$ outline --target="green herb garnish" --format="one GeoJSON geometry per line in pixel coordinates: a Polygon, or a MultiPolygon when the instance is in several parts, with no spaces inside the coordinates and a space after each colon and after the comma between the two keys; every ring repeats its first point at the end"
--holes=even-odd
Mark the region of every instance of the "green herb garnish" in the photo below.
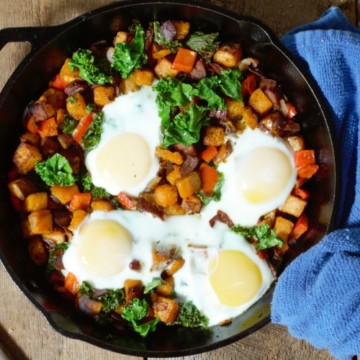
{"type": "Polygon", "coordinates": [[[97,146],[100,141],[102,132],[102,124],[104,120],[104,115],[102,111],[93,114],[93,119],[88,128],[85,134],[83,135],[82,140],[84,148],[87,152],[93,149],[97,146]]]}
{"type": "Polygon", "coordinates": [[[73,72],[77,67],[79,70],[79,76],[86,81],[91,84],[98,85],[103,85],[108,83],[112,83],[113,81],[112,77],[102,73],[100,69],[95,65],[95,58],[92,54],[91,50],[87,49],[80,49],[73,53],[72,59],[68,64],[73,72]]]}
{"type": "Polygon", "coordinates": [[[47,267],[46,271],[48,274],[55,270],[55,261],[58,255],[59,255],[59,251],[60,249],[63,253],[64,252],[68,249],[69,245],[69,242],[63,242],[58,244],[57,244],[52,248],[49,250],[49,254],[47,267]]]}
{"type": "Polygon", "coordinates": [[[63,124],[63,128],[62,130],[64,134],[68,134],[69,135],[73,134],[73,133],[76,128],[79,122],[73,119],[68,115],[65,115],[63,124]]]}
{"type": "Polygon", "coordinates": [[[218,48],[220,43],[217,39],[219,35],[218,33],[212,33],[206,34],[202,32],[194,32],[190,37],[186,44],[191,49],[198,52],[207,61],[218,48]]]}
{"type": "Polygon", "coordinates": [[[183,304],[182,305],[178,316],[175,323],[182,326],[191,328],[196,327],[207,327],[208,325],[208,319],[200,313],[200,312],[196,307],[191,301],[188,301],[183,304]]]}
{"type": "Polygon", "coordinates": [[[198,192],[197,194],[200,199],[204,205],[206,205],[210,203],[212,201],[219,201],[221,198],[221,191],[224,181],[224,177],[223,173],[219,172],[218,171],[219,176],[214,189],[213,193],[209,196],[202,192],[198,192]]]}
{"type": "Polygon", "coordinates": [[[146,285],[145,284],[144,290],[144,294],[147,294],[160,285],[164,284],[164,281],[160,278],[156,277],[158,278],[153,278],[151,282],[146,285]]]}
{"type": "Polygon", "coordinates": [[[69,186],[75,184],[75,178],[71,167],[67,159],[63,156],[57,153],[45,161],[37,163],[35,166],[35,171],[46,184],[46,185],[51,186],[57,185],[64,186],[69,186]]]}

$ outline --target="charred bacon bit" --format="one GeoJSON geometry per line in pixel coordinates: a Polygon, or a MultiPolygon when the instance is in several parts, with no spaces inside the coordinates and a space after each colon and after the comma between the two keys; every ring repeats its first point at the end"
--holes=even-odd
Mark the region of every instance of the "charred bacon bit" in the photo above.
{"type": "Polygon", "coordinates": [[[176,29],[172,21],[171,20],[167,20],[160,26],[159,31],[164,37],[165,39],[169,41],[173,41],[176,35],[176,29]]]}
{"type": "Polygon", "coordinates": [[[217,214],[212,218],[209,221],[211,227],[215,227],[214,226],[217,221],[221,222],[225,224],[230,228],[231,228],[235,225],[234,224],[228,215],[224,212],[220,210],[218,210],[217,214]]]}
{"type": "Polygon", "coordinates": [[[189,174],[193,171],[195,170],[198,165],[200,160],[199,159],[198,157],[194,157],[189,155],[187,156],[186,157],[184,162],[181,166],[180,171],[182,177],[183,177],[189,174]]]}
{"type": "Polygon", "coordinates": [[[149,202],[145,199],[142,197],[140,197],[138,203],[138,210],[140,211],[149,213],[156,217],[158,217],[163,220],[164,218],[164,214],[163,210],[158,207],[154,204],[149,202]]]}
{"type": "Polygon", "coordinates": [[[64,91],[68,96],[72,96],[77,93],[85,91],[88,87],[89,86],[87,82],[83,80],[75,80],[67,85],[64,89],[64,91]]]}
{"type": "Polygon", "coordinates": [[[197,60],[192,70],[189,75],[189,78],[192,80],[198,81],[206,77],[206,75],[207,75],[205,66],[202,60],[200,59],[198,60],[197,60]]]}

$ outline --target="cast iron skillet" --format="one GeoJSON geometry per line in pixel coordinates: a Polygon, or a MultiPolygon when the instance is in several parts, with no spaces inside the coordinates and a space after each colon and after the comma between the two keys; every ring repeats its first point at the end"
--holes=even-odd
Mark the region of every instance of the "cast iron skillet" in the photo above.
{"type": "Polygon", "coordinates": [[[103,39],[111,40],[116,31],[127,28],[130,20],[136,18],[146,23],[151,20],[182,19],[190,21],[193,27],[207,31],[218,30],[223,39],[241,42],[248,55],[260,58],[262,70],[271,77],[280,81],[285,92],[301,111],[301,122],[308,146],[316,150],[320,169],[311,185],[313,196],[308,207],[310,218],[310,230],[306,238],[289,252],[285,265],[296,255],[321,239],[332,227],[337,195],[337,187],[334,145],[332,141],[332,132],[324,104],[314,82],[282,46],[269,29],[255,19],[238,15],[206,3],[187,1],[137,1],[114,3],[81,16],[63,25],[51,27],[4,29],[0,31],[0,49],[9,41],[29,41],[32,45],[32,51],[18,67],[6,84],[0,98],[0,256],[8,272],[18,286],[58,332],[73,338],[80,339],[109,350],[131,355],[150,357],[183,356],[203,352],[220,347],[235,341],[258,329],[269,321],[272,289],[257,303],[227,326],[216,326],[207,330],[175,328],[163,328],[144,339],[135,334],[127,332],[116,332],[96,325],[75,312],[71,304],[64,302],[48,285],[44,279],[43,270],[33,265],[27,253],[25,241],[21,239],[18,217],[12,209],[9,199],[6,175],[11,166],[11,157],[18,143],[18,136],[21,130],[22,111],[30,100],[37,98],[46,87],[49,80],[59,69],[65,58],[80,47],[87,48],[91,43],[103,39]]]}

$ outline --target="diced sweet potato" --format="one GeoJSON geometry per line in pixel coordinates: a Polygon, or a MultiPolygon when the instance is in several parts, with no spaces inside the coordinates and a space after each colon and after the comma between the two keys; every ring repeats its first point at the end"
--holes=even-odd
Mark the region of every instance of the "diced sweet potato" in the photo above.
{"type": "Polygon", "coordinates": [[[14,164],[15,164],[17,169],[20,174],[25,174],[29,172],[34,169],[35,165],[42,160],[42,155],[37,147],[26,143],[20,143],[14,154],[13,159],[14,164]]]}
{"type": "Polygon", "coordinates": [[[250,129],[254,129],[256,128],[258,123],[258,119],[256,115],[253,110],[249,107],[245,107],[243,113],[242,117],[240,120],[236,121],[236,126],[237,130],[241,133],[243,131],[248,127],[252,128],[250,129]]]}
{"type": "Polygon", "coordinates": [[[202,207],[202,203],[200,199],[196,194],[192,195],[182,201],[181,206],[187,213],[200,213],[202,207]]]}
{"type": "Polygon", "coordinates": [[[114,209],[113,206],[110,201],[101,199],[93,199],[91,203],[91,209],[94,211],[98,210],[99,211],[110,211],[114,209]]]}
{"type": "Polygon", "coordinates": [[[179,151],[178,153],[177,151],[173,152],[169,150],[165,149],[160,148],[162,147],[157,147],[156,150],[155,155],[159,157],[160,159],[171,162],[172,163],[178,165],[182,165],[183,161],[183,158],[179,151]]]}
{"type": "Polygon", "coordinates": [[[39,101],[50,104],[54,109],[56,112],[59,108],[60,109],[65,107],[66,94],[65,96],[64,92],[53,88],[48,88],[42,95],[39,99],[39,101]]]}
{"type": "Polygon", "coordinates": [[[174,278],[173,276],[169,276],[164,279],[164,283],[160,285],[156,288],[156,293],[163,296],[167,297],[171,296],[174,292],[174,278]]]}
{"type": "Polygon", "coordinates": [[[129,33],[124,31],[118,31],[116,35],[113,44],[114,42],[114,46],[115,45],[119,43],[125,43],[127,40],[129,33]]]}
{"type": "Polygon", "coordinates": [[[27,196],[35,191],[35,187],[31,181],[25,178],[18,178],[18,179],[11,181],[8,185],[8,187],[11,193],[12,194],[16,197],[21,200],[24,200],[27,196]]]}
{"type": "Polygon", "coordinates": [[[285,243],[288,239],[294,225],[295,224],[291,221],[280,216],[277,216],[275,219],[274,230],[277,236],[281,238],[285,243]]]}
{"type": "Polygon", "coordinates": [[[162,59],[158,61],[157,65],[155,66],[154,70],[156,74],[159,78],[173,77],[177,76],[179,72],[176,70],[172,69],[172,62],[170,61],[166,58],[162,58],[162,59]]]}
{"type": "Polygon", "coordinates": [[[125,299],[127,305],[130,301],[140,296],[142,292],[143,285],[141,280],[127,279],[124,283],[124,287],[125,299]]]}
{"type": "Polygon", "coordinates": [[[190,23],[186,21],[176,20],[172,20],[172,22],[176,30],[176,34],[175,39],[178,40],[183,40],[188,34],[190,30],[190,23]]]}
{"type": "Polygon", "coordinates": [[[171,276],[173,275],[182,268],[185,262],[186,261],[182,258],[176,258],[178,259],[174,259],[167,269],[165,271],[167,276],[171,276]]]}
{"type": "Polygon", "coordinates": [[[166,178],[168,182],[172,185],[174,185],[176,181],[182,177],[181,172],[181,167],[177,165],[174,165],[173,169],[167,174],[166,178]]]}
{"type": "Polygon", "coordinates": [[[76,68],[72,71],[69,65],[70,60],[71,62],[71,58],[67,58],[64,63],[61,69],[59,74],[61,79],[62,80],[67,83],[69,83],[75,80],[80,79],[78,69],[76,68]]]}
{"type": "Polygon", "coordinates": [[[269,111],[273,106],[272,102],[271,101],[263,91],[259,88],[258,88],[250,95],[249,100],[249,104],[255,111],[261,115],[262,115],[269,111]]]}
{"type": "Polygon", "coordinates": [[[39,266],[44,264],[47,263],[48,259],[48,253],[45,245],[41,238],[42,237],[37,236],[33,237],[29,240],[28,247],[29,254],[32,260],[35,264],[39,266]]]}
{"type": "Polygon", "coordinates": [[[130,78],[136,85],[143,86],[143,85],[147,86],[151,86],[153,82],[154,78],[154,74],[151,70],[147,69],[137,69],[131,74],[130,78]]]}
{"type": "Polygon", "coordinates": [[[39,122],[39,128],[38,133],[39,133],[41,137],[50,137],[57,136],[58,134],[57,122],[54,116],[50,118],[39,122]]]}
{"type": "Polygon", "coordinates": [[[167,323],[171,323],[175,321],[179,313],[180,309],[179,305],[178,304],[175,300],[160,296],[156,296],[155,293],[152,297],[153,303],[153,307],[156,318],[157,316],[162,322],[167,323]]]}
{"type": "Polygon", "coordinates": [[[132,79],[128,78],[127,79],[123,79],[121,80],[119,85],[119,89],[121,93],[126,94],[130,92],[134,92],[138,90],[139,89],[139,85],[136,84],[132,79]]]}
{"type": "Polygon", "coordinates": [[[204,145],[211,146],[221,146],[224,142],[225,137],[225,133],[224,128],[217,126],[207,126],[205,130],[205,135],[203,141],[204,145]]]}
{"type": "Polygon", "coordinates": [[[281,208],[280,210],[285,213],[298,217],[302,214],[308,202],[298,197],[290,194],[281,208]]]}
{"type": "Polygon", "coordinates": [[[114,86],[96,86],[93,88],[94,102],[97,106],[103,107],[113,101],[116,95],[114,86]]]}
{"type": "Polygon", "coordinates": [[[30,232],[33,235],[40,235],[48,233],[53,231],[53,220],[51,212],[48,210],[45,209],[41,210],[37,210],[30,213],[28,217],[30,232]]]}
{"type": "Polygon", "coordinates": [[[78,226],[85,218],[87,216],[87,212],[83,210],[79,209],[73,212],[73,216],[71,220],[70,224],[68,228],[70,231],[74,231],[78,226]]]}
{"type": "Polygon", "coordinates": [[[227,67],[233,67],[238,66],[240,61],[242,58],[242,49],[240,45],[241,44],[228,44],[221,46],[215,53],[213,58],[216,63],[223,65],[227,67]]]}
{"type": "Polygon", "coordinates": [[[69,205],[69,209],[72,213],[73,212],[78,209],[81,209],[86,211],[90,205],[90,204],[92,197],[91,193],[90,192],[86,192],[84,193],[76,193],[72,198],[69,205]]]}
{"type": "Polygon", "coordinates": [[[28,212],[31,212],[37,210],[42,210],[47,208],[48,200],[48,196],[46,192],[39,192],[37,193],[33,193],[27,196],[24,202],[24,210],[28,212]]]}
{"type": "Polygon", "coordinates": [[[172,216],[179,215],[183,215],[187,212],[185,210],[180,204],[176,203],[170,206],[167,206],[164,210],[165,215],[172,216]]]}
{"type": "Polygon", "coordinates": [[[159,60],[165,57],[170,54],[171,54],[171,50],[157,44],[158,43],[153,43],[152,48],[152,55],[153,59],[158,60],[159,60]]]}
{"type": "Polygon", "coordinates": [[[79,121],[79,120],[87,114],[86,109],[86,105],[87,107],[84,97],[79,93],[75,93],[75,94],[67,98],[66,103],[66,108],[70,116],[74,119],[79,121]]]}
{"type": "Polygon", "coordinates": [[[154,198],[155,202],[158,206],[165,207],[170,206],[176,203],[178,199],[178,195],[176,187],[172,185],[166,184],[164,184],[157,187],[154,192],[154,198]]]}
{"type": "Polygon", "coordinates": [[[69,186],[65,186],[55,185],[50,188],[51,194],[60,201],[61,204],[66,204],[71,201],[74,195],[78,193],[79,191],[77,184],[69,186]]]}
{"type": "Polygon", "coordinates": [[[49,233],[43,235],[43,239],[49,242],[51,242],[55,244],[57,244],[65,242],[66,238],[66,235],[64,231],[60,230],[56,230],[49,233]]]}
{"type": "Polygon", "coordinates": [[[199,191],[201,187],[201,182],[200,177],[198,173],[194,171],[182,178],[178,179],[175,183],[176,186],[179,194],[182,199],[185,199],[199,191]]]}

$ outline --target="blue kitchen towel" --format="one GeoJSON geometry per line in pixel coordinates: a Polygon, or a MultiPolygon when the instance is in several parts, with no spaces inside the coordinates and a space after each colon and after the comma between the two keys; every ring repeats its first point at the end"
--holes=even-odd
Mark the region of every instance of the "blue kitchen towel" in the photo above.
{"type": "Polygon", "coordinates": [[[360,353],[360,156],[360,135],[359,131],[360,103],[360,30],[350,24],[339,9],[332,7],[323,14],[317,21],[295,29],[287,34],[282,40],[285,46],[304,63],[317,83],[328,103],[335,129],[341,175],[341,183],[339,209],[337,216],[337,230],[329,234],[318,244],[292,262],[279,278],[272,301],[272,322],[287,326],[291,334],[295,337],[307,340],[319,349],[325,348],[338,358],[345,359],[360,353]]]}

